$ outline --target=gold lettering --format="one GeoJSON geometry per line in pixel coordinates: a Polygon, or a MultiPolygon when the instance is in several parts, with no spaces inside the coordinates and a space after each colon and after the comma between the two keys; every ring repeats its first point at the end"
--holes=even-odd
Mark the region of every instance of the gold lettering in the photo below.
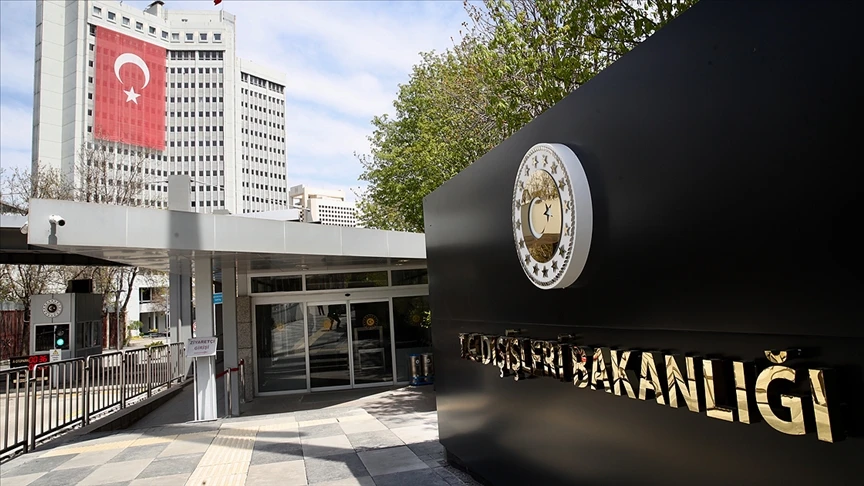
{"type": "Polygon", "coordinates": [[[460,357],[464,359],[468,359],[468,333],[459,333],[460,349],[461,350],[460,357]]]}
{"type": "Polygon", "coordinates": [[[706,410],[708,416],[714,418],[731,422],[734,422],[734,410],[718,406],[716,402],[715,382],[714,365],[721,366],[720,360],[702,359],[703,369],[704,389],[706,410]]]}
{"type": "Polygon", "coordinates": [[[657,370],[657,364],[655,358],[655,353],[649,352],[643,352],[642,354],[639,389],[639,400],[648,400],[648,391],[652,392],[657,403],[661,405],[665,405],[665,401],[661,382],[657,370]]]}
{"type": "Polygon", "coordinates": [[[573,345],[571,349],[572,380],[574,385],[580,388],[585,388],[589,385],[590,379],[589,373],[586,365],[587,361],[587,356],[586,349],[579,346],[573,345]]]}
{"type": "Polygon", "coordinates": [[[481,335],[481,360],[482,364],[488,364],[492,363],[492,357],[493,349],[492,344],[490,341],[491,336],[487,335],[481,335]]]}
{"type": "Polygon", "coordinates": [[[622,396],[622,388],[629,398],[635,399],[636,395],[630,382],[627,372],[628,362],[632,351],[622,351],[619,359],[618,355],[619,351],[618,350],[610,350],[610,363],[612,370],[613,388],[615,395],[622,396]]]}
{"type": "Polygon", "coordinates": [[[755,374],[755,367],[753,363],[734,361],[733,366],[736,398],[737,404],[737,414],[739,422],[749,424],[758,421],[758,416],[755,409],[751,405],[754,401],[754,397],[747,387],[747,382],[752,381],[755,374]]]}
{"type": "Polygon", "coordinates": [[[755,396],[759,412],[769,425],[780,432],[791,435],[804,435],[805,431],[802,403],[802,398],[781,394],[780,404],[789,409],[790,417],[788,421],[782,419],[775,414],[770,405],[768,395],[768,389],[771,383],[776,380],[783,380],[795,383],[796,371],[790,367],[773,365],[766,368],[760,372],[756,381],[755,396]]]}
{"type": "Polygon", "coordinates": [[[678,408],[678,396],[680,394],[688,409],[693,412],[700,412],[700,407],[696,374],[695,361],[693,357],[685,357],[685,365],[687,373],[687,379],[684,378],[673,355],[666,355],[665,358],[668,392],[669,396],[669,406],[673,408],[678,408]]]}
{"type": "Polygon", "coordinates": [[[602,348],[595,348],[592,363],[591,386],[591,390],[596,390],[601,381],[607,393],[612,393],[612,389],[606,367],[602,351],[602,348]]]}
{"type": "Polygon", "coordinates": [[[818,369],[810,369],[808,372],[818,440],[832,443],[842,438],[833,430],[831,421],[833,405],[829,401],[827,391],[827,385],[832,370],[818,369]]]}

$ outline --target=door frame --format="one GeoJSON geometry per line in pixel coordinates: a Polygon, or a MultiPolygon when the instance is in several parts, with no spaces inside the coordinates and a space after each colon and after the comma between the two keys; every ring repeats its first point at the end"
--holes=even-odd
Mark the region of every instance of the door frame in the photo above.
{"type": "MultiPolygon", "coordinates": [[[[324,391],[379,387],[399,384],[398,379],[395,345],[395,331],[393,311],[393,298],[406,297],[414,297],[420,295],[428,296],[428,286],[401,286],[363,289],[341,289],[337,291],[308,293],[304,292],[270,294],[257,294],[250,297],[250,309],[252,329],[252,344],[254,396],[266,396],[300,394],[324,391]],[[350,313],[350,302],[364,303],[387,301],[390,315],[390,331],[391,363],[393,380],[389,382],[312,389],[309,356],[307,306],[312,305],[335,303],[345,303],[350,313]],[[307,386],[305,390],[297,390],[262,392],[260,390],[257,366],[258,357],[257,342],[257,317],[256,306],[270,304],[296,304],[302,304],[304,321],[307,386]],[[423,291],[417,288],[423,287],[423,291]]],[[[351,381],[353,384],[353,348],[351,354],[351,381]]]]}
{"type": "MultiPolygon", "coordinates": [[[[386,302],[388,306],[389,342],[391,357],[391,380],[374,383],[369,383],[357,385],[355,381],[352,364],[352,375],[351,377],[352,387],[356,389],[361,388],[366,388],[379,387],[397,384],[396,379],[397,375],[395,365],[395,338],[394,340],[395,329],[393,319],[393,307],[392,296],[377,298],[363,296],[362,298],[348,300],[350,314],[350,305],[354,303],[364,304],[365,303],[386,302]]],[[[353,363],[353,347],[351,348],[353,363]]]]}
{"type": "Polygon", "coordinates": [[[347,390],[353,388],[354,380],[353,372],[354,368],[353,357],[353,342],[350,323],[351,319],[350,308],[349,302],[344,298],[341,300],[314,302],[314,306],[325,305],[345,305],[347,323],[346,325],[348,340],[348,347],[347,351],[349,368],[349,384],[343,385],[311,388],[311,355],[309,345],[309,320],[308,322],[309,313],[308,309],[311,307],[307,301],[306,310],[304,317],[304,321],[306,340],[307,382],[307,391],[312,392],[347,390]]]}
{"type": "Polygon", "coordinates": [[[254,389],[253,390],[253,396],[264,396],[283,395],[302,394],[309,393],[310,387],[309,357],[308,348],[308,334],[306,324],[306,304],[303,302],[263,302],[255,303],[253,300],[250,304],[250,311],[252,323],[251,329],[252,353],[253,364],[252,364],[254,389]],[[258,367],[259,357],[257,353],[257,318],[256,305],[271,305],[273,304],[300,304],[303,317],[304,339],[304,348],[306,372],[306,385],[305,389],[299,390],[288,390],[265,392],[261,392],[260,388],[258,367]]]}

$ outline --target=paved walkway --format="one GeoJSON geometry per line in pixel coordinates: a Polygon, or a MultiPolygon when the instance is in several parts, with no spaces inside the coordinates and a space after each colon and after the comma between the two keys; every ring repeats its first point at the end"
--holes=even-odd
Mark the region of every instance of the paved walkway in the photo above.
{"type": "Polygon", "coordinates": [[[437,441],[437,414],[434,409],[434,393],[427,387],[422,389],[402,388],[357,398],[357,393],[315,394],[299,397],[258,399],[245,405],[244,416],[204,423],[174,422],[185,411],[187,391],[138,423],[138,427],[116,433],[84,436],[47,446],[0,465],[0,484],[20,486],[61,485],[179,485],[210,486],[227,485],[282,486],[315,484],[325,486],[369,485],[386,486],[420,486],[477,485],[469,476],[445,464],[443,447],[437,441]],[[272,413],[281,402],[281,409],[296,411],[272,413]]]}

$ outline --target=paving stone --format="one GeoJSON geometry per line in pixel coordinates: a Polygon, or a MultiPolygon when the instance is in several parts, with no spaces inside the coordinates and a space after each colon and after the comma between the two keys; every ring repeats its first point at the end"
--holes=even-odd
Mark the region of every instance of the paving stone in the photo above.
{"type": "Polygon", "coordinates": [[[437,454],[446,455],[445,448],[436,440],[430,440],[430,441],[408,444],[408,447],[419,456],[424,455],[432,455],[437,454]]]}
{"type": "Polygon", "coordinates": [[[366,476],[370,475],[357,454],[351,453],[349,454],[342,454],[330,455],[323,457],[310,457],[305,460],[306,477],[309,484],[315,484],[320,483],[366,476]]]}
{"type": "Polygon", "coordinates": [[[430,469],[401,472],[374,477],[376,486],[402,486],[406,485],[417,486],[452,486],[446,480],[430,469]]]}
{"type": "Polygon", "coordinates": [[[267,427],[260,428],[256,436],[257,440],[280,441],[288,440],[290,441],[297,442],[301,434],[301,433],[295,425],[293,429],[285,430],[277,430],[267,427]]]}
{"type": "Polygon", "coordinates": [[[246,484],[253,486],[282,486],[307,485],[306,471],[304,461],[300,460],[288,461],[265,464],[255,465],[250,466],[248,470],[246,484]]]}
{"type": "Polygon", "coordinates": [[[6,464],[0,471],[0,477],[6,478],[10,477],[34,474],[35,473],[43,473],[47,471],[51,471],[66,462],[74,458],[78,454],[66,454],[47,457],[42,457],[26,461],[19,465],[15,465],[12,467],[6,467],[6,464]]]}
{"type": "Polygon", "coordinates": [[[406,446],[381,449],[359,452],[358,455],[361,459],[372,477],[376,479],[376,485],[378,476],[419,469],[426,469],[429,467],[424,463],[406,446]]]}
{"type": "MultiPolygon", "coordinates": [[[[48,472],[29,484],[29,486],[67,486],[79,483],[82,480],[90,475],[97,467],[89,466],[91,467],[84,467],[48,472]]],[[[12,484],[18,484],[13,481],[12,484]]],[[[4,479],[4,485],[6,481],[4,479]]]]}
{"type": "Polygon", "coordinates": [[[280,442],[268,442],[259,440],[255,443],[251,461],[251,465],[257,465],[297,460],[301,460],[304,458],[302,445],[298,442],[290,442],[286,441],[280,442]]]}
{"type": "Polygon", "coordinates": [[[118,449],[90,452],[79,453],[75,457],[53,469],[58,470],[80,467],[95,466],[100,466],[108,462],[120,453],[122,452],[122,449],[118,449]]]}
{"type": "Polygon", "coordinates": [[[375,449],[381,449],[390,447],[403,446],[404,442],[389,430],[369,432],[348,435],[349,440],[356,451],[361,451],[375,449]]]}
{"type": "Polygon", "coordinates": [[[216,431],[200,432],[188,434],[181,434],[162,451],[157,457],[161,458],[164,457],[199,453],[203,454],[209,447],[216,435],[216,431]]]}
{"type": "Polygon", "coordinates": [[[165,476],[153,478],[136,479],[130,482],[128,486],[177,486],[184,485],[189,478],[191,474],[179,474],[175,475],[165,476]]]}
{"type": "MultiPolygon", "coordinates": [[[[43,472],[41,473],[36,473],[24,475],[16,476],[5,479],[9,482],[14,481],[15,486],[27,486],[38,479],[47,473],[43,472]]],[[[3,484],[3,481],[0,481],[0,484],[3,484]]]]}
{"type": "Polygon", "coordinates": [[[340,422],[339,424],[344,433],[349,435],[364,432],[385,431],[389,429],[375,418],[367,419],[369,420],[340,422]]]}
{"type": "Polygon", "coordinates": [[[152,462],[153,458],[140,459],[121,462],[110,462],[97,468],[89,475],[77,483],[81,486],[94,485],[101,485],[115,482],[132,481],[152,462]]]}
{"type": "Polygon", "coordinates": [[[343,435],[335,436],[308,439],[304,439],[302,443],[303,454],[305,458],[314,457],[319,457],[336,454],[353,453],[354,449],[347,436],[343,435]]]}
{"type": "Polygon", "coordinates": [[[182,474],[190,475],[196,468],[204,454],[202,453],[194,453],[196,454],[178,455],[164,457],[160,457],[154,460],[138,475],[136,479],[152,478],[182,474]]]}
{"type": "Polygon", "coordinates": [[[433,427],[426,425],[421,425],[419,426],[414,426],[391,428],[390,430],[407,444],[428,442],[429,441],[438,441],[438,431],[437,427],[433,427]]]}
{"type": "Polygon", "coordinates": [[[344,435],[344,432],[338,423],[329,423],[325,424],[299,428],[299,433],[301,440],[304,440],[312,438],[327,437],[340,435],[344,435]]]}
{"type": "Polygon", "coordinates": [[[166,442],[151,445],[131,446],[126,448],[107,462],[112,463],[141,460],[144,459],[152,459],[156,457],[161,453],[169,446],[170,442],[166,442]]]}
{"type": "Polygon", "coordinates": [[[333,481],[328,481],[321,483],[316,483],[315,486],[375,486],[374,480],[369,476],[365,476],[363,477],[351,478],[333,481]]]}

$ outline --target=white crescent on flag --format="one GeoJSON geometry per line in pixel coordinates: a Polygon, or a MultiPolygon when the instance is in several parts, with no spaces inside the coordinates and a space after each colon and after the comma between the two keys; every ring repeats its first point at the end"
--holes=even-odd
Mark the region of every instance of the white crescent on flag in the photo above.
{"type": "Polygon", "coordinates": [[[144,89],[149,84],[150,78],[150,72],[145,62],[138,55],[126,52],[120,55],[116,59],[114,65],[114,71],[117,78],[122,84],[123,82],[120,76],[120,70],[123,65],[130,63],[139,67],[143,72],[145,76],[145,81],[143,85],[140,89],[144,89]]]}

